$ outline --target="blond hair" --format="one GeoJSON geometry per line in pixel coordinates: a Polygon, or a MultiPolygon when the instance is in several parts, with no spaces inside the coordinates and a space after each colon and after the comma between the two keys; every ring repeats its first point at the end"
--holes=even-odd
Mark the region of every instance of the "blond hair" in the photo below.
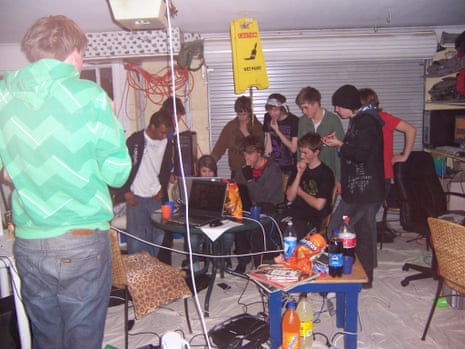
{"type": "Polygon", "coordinates": [[[54,16],[43,17],[37,20],[28,30],[22,40],[21,44],[21,48],[30,62],[34,62],[44,58],[49,58],[64,61],[75,49],[79,52],[84,53],[88,40],[85,34],[76,23],[67,17],[62,15],[52,15],[54,16]]]}

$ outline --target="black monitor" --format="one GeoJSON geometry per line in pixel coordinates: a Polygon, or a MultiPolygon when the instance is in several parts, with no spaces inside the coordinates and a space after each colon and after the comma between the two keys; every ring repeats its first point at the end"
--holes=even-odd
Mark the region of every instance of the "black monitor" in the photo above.
{"type": "Polygon", "coordinates": [[[463,124],[465,116],[465,109],[451,109],[447,110],[437,110],[425,111],[423,129],[423,146],[432,148],[440,146],[458,146],[464,143],[457,140],[456,133],[461,133],[463,138],[463,124]],[[458,122],[461,126],[457,127],[455,122],[458,122]],[[461,127],[462,131],[459,131],[461,127]]]}
{"type": "Polygon", "coordinates": [[[455,119],[454,138],[454,142],[458,145],[465,145],[465,114],[461,115],[456,115],[455,119]]]}
{"type": "Polygon", "coordinates": [[[174,142],[175,146],[174,153],[174,173],[179,176],[181,175],[181,159],[179,156],[177,143],[179,142],[182,158],[182,164],[185,177],[192,177],[196,175],[195,171],[195,167],[197,159],[197,141],[196,132],[190,131],[185,131],[178,134],[180,135],[174,137],[174,142]]]}

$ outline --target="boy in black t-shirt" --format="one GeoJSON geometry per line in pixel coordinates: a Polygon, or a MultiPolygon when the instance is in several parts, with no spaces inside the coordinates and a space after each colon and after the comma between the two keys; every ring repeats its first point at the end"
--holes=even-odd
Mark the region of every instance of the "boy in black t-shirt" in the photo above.
{"type": "Polygon", "coordinates": [[[319,134],[310,131],[298,140],[298,144],[300,155],[300,161],[298,162],[294,171],[289,178],[286,193],[286,198],[291,204],[286,215],[292,217],[297,234],[298,239],[302,238],[313,229],[319,230],[321,226],[322,221],[330,212],[332,202],[332,194],[335,183],[334,175],[331,169],[320,160],[319,156],[322,146],[321,138],[319,134]]]}

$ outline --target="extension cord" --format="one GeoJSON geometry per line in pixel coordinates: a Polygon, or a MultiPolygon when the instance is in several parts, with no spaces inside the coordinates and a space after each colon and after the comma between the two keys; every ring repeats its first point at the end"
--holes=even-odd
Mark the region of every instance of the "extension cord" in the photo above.
{"type": "Polygon", "coordinates": [[[334,304],[331,299],[327,298],[326,303],[327,301],[327,307],[328,313],[331,315],[329,316],[334,316],[336,314],[336,310],[335,309],[334,304]]]}

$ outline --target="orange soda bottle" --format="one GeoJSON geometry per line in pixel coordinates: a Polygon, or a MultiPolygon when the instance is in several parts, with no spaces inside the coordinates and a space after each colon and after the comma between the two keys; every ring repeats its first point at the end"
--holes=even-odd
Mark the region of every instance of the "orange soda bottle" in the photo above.
{"type": "Polygon", "coordinates": [[[300,349],[300,320],[298,315],[296,311],[296,302],[292,301],[288,303],[288,308],[284,314],[282,321],[282,349],[300,349]]]}

